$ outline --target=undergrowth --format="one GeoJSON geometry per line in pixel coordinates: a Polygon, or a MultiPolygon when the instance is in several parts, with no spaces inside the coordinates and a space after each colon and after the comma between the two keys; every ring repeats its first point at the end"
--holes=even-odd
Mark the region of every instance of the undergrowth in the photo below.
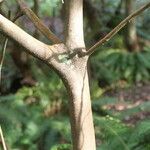
{"type": "Polygon", "coordinates": [[[145,82],[149,80],[150,80],[150,49],[149,47],[145,47],[145,49],[139,52],[128,52],[122,49],[123,50],[117,49],[111,49],[105,50],[99,54],[92,60],[91,60],[93,68],[92,68],[96,74],[97,79],[104,82],[105,81],[107,81],[107,84],[110,85],[120,80],[122,80],[126,81],[131,84],[139,82],[145,82]],[[96,58],[99,61],[95,61],[96,58]]]}
{"type": "MultiPolygon", "coordinates": [[[[37,150],[38,148],[42,148],[42,150],[71,150],[71,142],[70,127],[69,123],[68,116],[59,114],[48,117],[43,115],[43,108],[38,104],[34,104],[30,105],[25,103],[24,99],[17,99],[15,95],[11,95],[9,96],[1,97],[0,108],[0,123],[3,127],[6,140],[9,147],[13,150],[25,149],[28,150],[37,150]]],[[[99,100],[93,101],[94,120],[95,126],[96,137],[97,145],[97,150],[149,150],[150,144],[149,146],[150,128],[150,122],[148,119],[139,121],[136,125],[128,125],[122,122],[123,119],[126,115],[131,116],[137,112],[144,111],[148,111],[148,102],[145,102],[145,104],[141,105],[141,108],[137,108],[137,107],[117,113],[113,111],[109,110],[103,108],[103,106],[111,104],[116,104],[117,100],[114,98],[110,98],[106,97],[99,100]]]]}

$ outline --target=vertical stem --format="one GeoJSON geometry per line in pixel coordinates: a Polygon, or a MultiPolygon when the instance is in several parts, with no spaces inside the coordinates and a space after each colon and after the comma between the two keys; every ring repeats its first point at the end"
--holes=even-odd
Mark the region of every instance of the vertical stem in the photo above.
{"type": "Polygon", "coordinates": [[[85,47],[84,41],[83,26],[83,0],[67,0],[65,1],[66,9],[66,16],[67,14],[66,19],[67,17],[66,24],[66,42],[67,46],[73,50],[73,49],[81,47],[85,47]]]}
{"type": "Polygon", "coordinates": [[[4,138],[1,126],[0,127],[0,137],[2,141],[3,149],[3,150],[7,150],[7,149],[4,138]]]}
{"type": "MultiPolygon", "coordinates": [[[[87,70],[87,57],[81,58],[74,57],[72,60],[73,65],[76,66],[71,70],[75,73],[71,74],[71,73],[67,74],[67,88],[70,94],[70,98],[69,102],[71,126],[72,132],[73,150],[94,150],[96,149],[95,138],[94,130],[92,113],[91,106],[91,102],[89,88],[89,84],[87,70]]],[[[65,0],[66,12],[66,19],[67,17],[66,26],[66,34],[65,41],[68,48],[68,49],[72,51],[80,48],[84,48],[85,47],[83,30],[83,0],[65,0]]]]}
{"type": "MultiPolygon", "coordinates": [[[[125,43],[128,50],[128,51],[132,52],[137,51],[141,50],[140,49],[137,36],[136,25],[136,21],[135,19],[133,20],[128,24],[127,25],[125,35],[125,43]]],[[[126,9],[125,7],[126,11],[126,16],[128,16],[133,12],[134,2],[133,0],[127,0],[125,1],[126,9]]]]}
{"type": "Polygon", "coordinates": [[[70,116],[72,133],[73,149],[74,150],[96,150],[95,137],[93,121],[91,105],[91,102],[89,88],[89,83],[88,78],[87,69],[83,70],[85,71],[84,74],[81,75],[78,71],[69,83],[69,87],[70,99],[70,116]]]}
{"type": "Polygon", "coordinates": [[[8,38],[5,38],[4,45],[2,49],[2,57],[0,61],[0,85],[1,87],[2,79],[2,69],[4,61],[5,53],[6,53],[6,49],[8,41],[8,38]]]}

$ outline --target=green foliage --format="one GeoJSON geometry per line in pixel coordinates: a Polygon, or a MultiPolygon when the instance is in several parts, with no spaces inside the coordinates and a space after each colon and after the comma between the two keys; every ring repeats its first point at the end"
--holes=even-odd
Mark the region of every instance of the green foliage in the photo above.
{"type": "MultiPolygon", "coordinates": [[[[1,97],[0,108],[0,123],[3,127],[6,140],[12,150],[20,149],[35,150],[41,147],[44,150],[71,150],[71,144],[70,128],[69,121],[66,116],[59,115],[48,118],[43,115],[43,108],[40,103],[27,104],[23,99],[18,99],[16,95],[11,95],[7,97],[1,97]]],[[[102,144],[97,144],[97,149],[100,150],[133,150],[141,148],[141,150],[148,150],[149,148],[150,125],[150,121],[142,121],[135,126],[135,127],[124,124],[121,120],[126,116],[135,114],[135,112],[144,111],[148,110],[148,106],[149,108],[148,102],[139,108],[134,108],[131,112],[131,109],[125,111],[119,112],[119,115],[111,111],[104,109],[103,105],[104,106],[117,103],[117,99],[113,98],[106,97],[99,100],[93,101],[94,120],[96,135],[97,142],[102,144]],[[106,113],[102,115],[104,117],[99,116],[101,115],[100,108],[106,113]]]]}
{"type": "Polygon", "coordinates": [[[41,7],[40,11],[42,12],[39,12],[43,15],[49,15],[53,16],[55,11],[56,16],[57,14],[58,16],[59,11],[61,8],[61,6],[62,4],[60,0],[48,1],[50,0],[44,0],[40,2],[40,9],[41,7]]]}
{"type": "MultiPolygon", "coordinates": [[[[47,0],[42,0],[40,1],[39,2],[40,9],[39,11],[42,16],[44,16],[42,15],[49,16],[47,15],[53,16],[55,12],[55,15],[58,15],[61,8],[62,3],[61,0],[55,0],[51,1],[47,0]]],[[[5,2],[4,0],[3,8],[4,10],[8,9],[14,12],[14,9],[16,4],[16,0],[12,0],[10,1],[6,0],[5,2]]],[[[34,1],[32,0],[33,1],[29,0],[26,0],[26,3],[32,8],[34,4],[34,1]]]]}
{"type": "Polygon", "coordinates": [[[97,128],[100,128],[99,138],[101,139],[103,144],[99,147],[101,147],[101,150],[107,150],[105,149],[109,150],[112,149],[110,150],[120,149],[129,150],[129,148],[127,146],[126,141],[128,137],[126,135],[127,131],[128,133],[129,128],[119,120],[109,116],[105,116],[107,117],[101,117],[103,118],[97,117],[95,117],[95,121],[96,121],[97,128]]]}
{"type": "Polygon", "coordinates": [[[15,99],[15,95],[14,97],[8,97],[13,99],[12,100],[6,101],[6,97],[5,96],[5,101],[1,102],[0,105],[1,109],[0,110],[0,123],[4,129],[5,137],[7,142],[11,148],[12,150],[15,149],[21,149],[23,148],[31,150],[36,150],[41,146],[43,150],[48,150],[54,145],[61,143],[70,143],[71,139],[70,138],[70,128],[68,119],[64,116],[60,116],[60,115],[54,118],[46,118],[43,114],[43,110],[41,106],[39,105],[29,105],[25,104],[22,100],[18,101],[18,99],[15,99]]]}
{"type": "Polygon", "coordinates": [[[71,150],[72,148],[73,147],[69,144],[62,144],[54,146],[50,149],[53,150],[71,150]]]}
{"type": "MultiPolygon", "coordinates": [[[[112,110],[104,109],[106,106],[110,105],[114,105],[116,104],[118,100],[114,98],[107,97],[103,97],[102,99],[96,100],[93,101],[93,111],[95,112],[94,119],[96,135],[97,143],[98,141],[97,148],[99,150],[117,150],[115,149],[122,150],[140,150],[138,149],[145,150],[149,150],[149,145],[150,127],[150,123],[149,119],[138,122],[135,126],[127,125],[121,121],[126,117],[130,117],[136,114],[136,113],[149,111],[149,102],[146,102],[141,105],[128,109],[118,112],[117,110],[116,112],[112,110]],[[102,112],[101,110],[103,110],[103,114],[102,112]]],[[[130,102],[126,103],[127,104],[130,102]]]]}
{"type": "MultiPolygon", "coordinates": [[[[0,106],[1,107],[0,112],[0,123],[4,129],[5,136],[7,141],[12,149],[16,149],[25,148],[31,150],[36,150],[37,146],[41,145],[43,150],[70,150],[70,144],[58,144],[63,142],[66,143],[70,143],[71,139],[70,138],[70,129],[68,119],[64,116],[58,116],[50,118],[46,118],[41,114],[42,109],[39,109],[39,105],[28,105],[20,101],[15,100],[15,96],[11,96],[7,98],[5,97],[1,97],[1,101],[0,106]]],[[[104,150],[108,149],[114,150],[118,149],[133,150],[137,149],[144,150],[149,150],[150,123],[149,121],[141,121],[141,123],[137,124],[135,128],[126,125],[120,121],[120,120],[126,116],[131,115],[138,111],[146,110],[144,106],[150,107],[146,104],[140,108],[133,111],[127,110],[119,113],[125,115],[117,115],[115,113],[109,112],[110,115],[107,115],[103,117],[98,116],[100,112],[97,112],[95,107],[103,107],[104,105],[115,104],[118,99],[104,98],[94,102],[93,109],[95,113],[94,118],[97,141],[101,140],[100,148],[96,149],[104,150]],[[119,120],[116,117],[120,118],[119,120]]]]}
{"type": "MultiPolygon", "coordinates": [[[[137,32],[141,37],[145,39],[150,40],[150,32],[149,28],[150,24],[150,10],[149,9],[145,11],[137,18],[137,32]]],[[[145,3],[149,2],[146,0],[147,1],[143,3],[145,3]]]]}
{"type": "Polygon", "coordinates": [[[134,128],[126,125],[120,122],[120,120],[118,120],[112,117],[108,116],[109,117],[102,117],[104,118],[97,117],[95,118],[97,126],[96,129],[99,130],[97,129],[101,130],[98,132],[97,130],[98,137],[103,141],[101,141],[102,143],[98,149],[99,150],[117,150],[115,149],[122,150],[148,150],[150,145],[149,146],[150,140],[149,142],[150,130],[150,121],[148,120],[143,121],[139,124],[137,124],[134,128]],[[98,127],[99,125],[99,129],[98,127]]]}
{"type": "Polygon", "coordinates": [[[44,65],[39,62],[38,61],[38,65],[36,65],[36,60],[35,62],[33,61],[31,65],[32,71],[33,76],[38,82],[36,86],[31,88],[27,88],[25,87],[20,90],[18,94],[17,93],[18,98],[23,99],[29,97],[33,97],[37,99],[38,100],[43,100],[39,102],[41,103],[41,105],[45,106],[51,102],[56,101],[64,101],[65,104],[66,100],[66,92],[63,84],[61,80],[54,72],[55,71],[49,70],[49,68],[45,65],[44,65]]]}
{"type": "Polygon", "coordinates": [[[146,49],[140,52],[131,53],[124,51],[110,49],[107,53],[106,51],[104,55],[103,52],[100,57],[98,55],[97,57],[99,61],[100,62],[93,62],[93,66],[95,65],[94,69],[97,70],[99,70],[96,75],[97,77],[98,78],[107,80],[110,84],[117,81],[122,80],[124,80],[130,83],[143,81],[144,82],[150,79],[150,53],[149,48],[144,48],[146,49]]]}
{"type": "Polygon", "coordinates": [[[131,134],[129,139],[128,144],[131,150],[133,149],[140,150],[149,150],[150,146],[150,122],[149,120],[145,120],[147,121],[144,121],[140,123],[133,129],[132,134],[131,134]]]}
{"type": "Polygon", "coordinates": [[[4,129],[5,136],[8,143],[12,150],[15,149],[22,149],[37,150],[39,146],[44,150],[49,150],[52,146],[61,144],[62,143],[70,143],[71,139],[70,138],[70,129],[69,122],[67,118],[63,112],[63,116],[60,115],[59,112],[56,112],[58,115],[55,114],[55,109],[57,110],[58,104],[63,102],[64,105],[66,102],[66,97],[65,90],[62,85],[62,81],[52,72],[49,73],[47,66],[42,66],[42,69],[36,65],[32,63],[33,74],[34,78],[38,81],[37,85],[33,87],[23,87],[14,95],[0,96],[0,123],[4,129]],[[54,111],[54,113],[45,113],[47,110],[51,112],[54,111]],[[51,115],[57,115],[54,119],[51,115]]]}

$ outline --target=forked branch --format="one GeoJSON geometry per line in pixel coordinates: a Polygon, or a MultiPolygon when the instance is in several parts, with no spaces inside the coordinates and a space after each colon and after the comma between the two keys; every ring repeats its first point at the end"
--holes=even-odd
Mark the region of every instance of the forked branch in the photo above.
{"type": "Polygon", "coordinates": [[[150,2],[140,8],[138,10],[134,12],[126,18],[119,24],[110,32],[103,38],[100,40],[94,45],[89,49],[87,51],[81,52],[78,54],[82,57],[83,56],[90,55],[94,52],[96,48],[102,45],[106,42],[107,42],[117,33],[129,22],[135,17],[139,15],[139,14],[145,10],[150,7],[150,2]]]}
{"type": "Polygon", "coordinates": [[[42,23],[42,22],[36,15],[27,5],[24,1],[25,0],[17,0],[18,5],[19,3],[20,8],[24,14],[28,16],[28,18],[32,21],[35,26],[47,39],[51,40],[54,44],[58,43],[62,43],[62,42],[49,28],[44,25],[44,23],[42,23]]]}

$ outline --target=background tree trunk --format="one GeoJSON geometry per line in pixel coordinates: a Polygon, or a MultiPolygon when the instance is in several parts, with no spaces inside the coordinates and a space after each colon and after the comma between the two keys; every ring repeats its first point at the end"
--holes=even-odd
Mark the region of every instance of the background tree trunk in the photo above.
{"type": "MultiPolygon", "coordinates": [[[[125,31],[125,44],[127,48],[127,49],[129,52],[138,51],[140,50],[140,47],[138,41],[136,27],[136,21],[135,19],[133,20],[128,24],[127,25],[125,31]]],[[[133,9],[134,5],[134,0],[126,0],[125,3],[125,10],[126,16],[128,16],[133,12],[134,8],[133,9]]]]}

